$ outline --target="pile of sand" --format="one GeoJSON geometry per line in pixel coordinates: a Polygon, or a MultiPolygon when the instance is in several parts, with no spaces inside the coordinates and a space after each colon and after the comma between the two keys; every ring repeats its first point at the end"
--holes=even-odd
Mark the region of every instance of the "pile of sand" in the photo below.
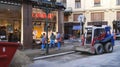
{"type": "Polygon", "coordinates": [[[29,57],[25,55],[25,53],[19,50],[17,50],[15,55],[14,56],[12,61],[11,62],[10,66],[8,67],[29,67],[27,65],[32,63],[32,62],[29,57]]]}

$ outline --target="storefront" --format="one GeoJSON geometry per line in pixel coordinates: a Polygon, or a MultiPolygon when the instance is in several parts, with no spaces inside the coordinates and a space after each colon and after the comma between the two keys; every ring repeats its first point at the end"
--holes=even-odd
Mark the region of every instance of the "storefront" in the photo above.
{"type": "MultiPolygon", "coordinates": [[[[32,17],[33,21],[32,19],[33,25],[33,33],[34,37],[32,38],[36,39],[40,39],[40,38],[42,34],[42,33],[46,32],[46,17],[47,17],[45,12],[41,9],[33,8],[32,11],[32,17]]],[[[48,21],[49,19],[48,24],[48,33],[51,34],[51,32],[56,32],[56,13],[57,12],[53,11],[49,13],[48,16],[48,21]]]]}
{"type": "Polygon", "coordinates": [[[12,42],[10,41],[15,42],[20,41],[21,35],[20,30],[21,32],[21,21],[20,10],[20,6],[16,6],[4,4],[0,4],[0,40],[8,41],[12,42]]]}
{"type": "MultiPolygon", "coordinates": [[[[16,42],[21,40],[21,6],[16,6],[4,4],[0,4],[0,29],[4,29],[6,33],[2,34],[1,35],[1,36],[5,36],[4,40],[8,41],[12,42],[10,41],[16,42]],[[18,39],[16,39],[12,37],[16,37],[18,39]],[[15,9],[12,9],[13,8],[15,9]]],[[[33,28],[33,32],[36,31],[36,39],[40,38],[41,34],[44,32],[46,32],[45,23],[46,16],[45,11],[44,13],[41,9],[33,8],[32,9],[32,18],[33,28]]],[[[48,31],[51,32],[56,32],[56,12],[51,12],[51,14],[50,12],[48,16],[49,20],[49,24],[48,31]]],[[[2,38],[1,39],[2,41],[2,38]]]]}
{"type": "MultiPolygon", "coordinates": [[[[16,42],[20,41],[21,43],[26,48],[30,48],[32,46],[33,38],[33,31],[36,31],[37,32],[36,36],[36,40],[37,38],[39,39],[41,34],[44,32],[46,32],[46,13],[40,9],[33,8],[34,5],[37,4],[38,7],[40,5],[35,2],[29,1],[23,0],[25,1],[21,0],[17,1],[9,0],[5,1],[7,0],[1,0],[0,3],[0,40],[8,41],[12,42],[16,42]]],[[[62,32],[63,16],[63,12],[60,7],[60,9],[57,10],[59,11],[51,11],[53,12],[49,13],[48,18],[49,22],[48,20],[48,33],[49,31],[48,36],[50,32],[62,32]]]]}
{"type": "MultiPolygon", "coordinates": [[[[71,35],[76,36],[74,37],[79,37],[79,33],[80,35],[79,31],[80,33],[80,27],[79,30],[74,28],[75,26],[79,27],[80,25],[80,23],[70,22],[68,23],[64,23],[64,29],[65,31],[64,32],[66,36],[71,35]]],[[[68,37],[64,38],[67,39],[68,39],[68,37]]]]}

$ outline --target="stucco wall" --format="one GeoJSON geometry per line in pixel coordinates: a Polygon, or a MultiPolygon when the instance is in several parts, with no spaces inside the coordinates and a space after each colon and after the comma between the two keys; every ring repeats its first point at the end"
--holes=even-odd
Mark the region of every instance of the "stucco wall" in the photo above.
{"type": "MultiPolygon", "coordinates": [[[[86,22],[90,22],[91,20],[91,13],[94,12],[104,12],[104,21],[108,21],[108,26],[109,24],[112,28],[112,21],[115,20],[116,20],[116,14],[117,16],[116,12],[119,11],[120,11],[120,6],[116,5],[116,0],[101,0],[101,5],[99,7],[95,7],[94,4],[94,0],[81,0],[81,8],[75,8],[75,0],[67,0],[67,8],[70,7],[72,7],[73,12],[70,17],[69,20],[70,22],[74,22],[73,19],[73,17],[74,19],[73,14],[84,13],[84,14],[86,18],[86,22]]],[[[87,25],[86,23],[85,26],[87,25]]]]}

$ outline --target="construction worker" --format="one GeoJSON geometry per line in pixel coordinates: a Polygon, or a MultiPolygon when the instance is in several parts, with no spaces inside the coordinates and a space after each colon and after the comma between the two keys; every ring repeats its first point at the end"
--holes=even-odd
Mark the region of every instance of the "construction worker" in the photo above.
{"type": "Polygon", "coordinates": [[[61,46],[61,36],[59,32],[57,32],[56,38],[57,42],[58,50],[60,50],[61,46]]]}
{"type": "Polygon", "coordinates": [[[50,47],[55,46],[55,36],[53,32],[50,37],[50,47]]]}
{"type": "Polygon", "coordinates": [[[43,36],[41,40],[42,42],[41,49],[44,50],[45,49],[45,45],[46,39],[45,33],[43,33],[43,36]]]}

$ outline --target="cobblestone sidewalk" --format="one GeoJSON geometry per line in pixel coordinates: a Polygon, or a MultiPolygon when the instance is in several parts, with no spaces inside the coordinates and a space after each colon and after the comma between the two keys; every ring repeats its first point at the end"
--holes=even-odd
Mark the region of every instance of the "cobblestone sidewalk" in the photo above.
{"type": "MultiPolygon", "coordinates": [[[[79,45],[81,43],[79,42],[64,42],[64,45],[62,45],[60,50],[57,50],[57,47],[53,48],[49,48],[49,55],[54,54],[65,52],[74,50],[73,49],[74,44],[75,45],[79,45]]],[[[21,51],[23,52],[32,59],[33,58],[43,56],[45,56],[46,52],[46,50],[42,51],[41,49],[29,49],[21,51]]]]}

